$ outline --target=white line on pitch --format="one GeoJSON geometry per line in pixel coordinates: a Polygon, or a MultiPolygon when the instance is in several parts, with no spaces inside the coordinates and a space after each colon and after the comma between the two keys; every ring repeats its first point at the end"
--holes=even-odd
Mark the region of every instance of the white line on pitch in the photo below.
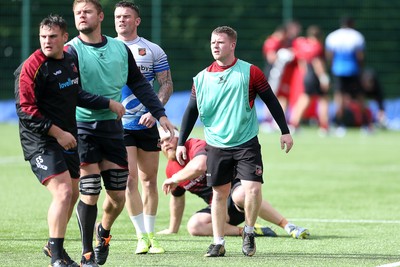
{"type": "Polygon", "coordinates": [[[304,218],[291,218],[290,221],[300,221],[313,222],[332,223],[373,223],[392,224],[400,224],[400,220],[369,220],[361,219],[357,220],[345,219],[322,219],[304,218]]]}
{"type": "Polygon", "coordinates": [[[22,156],[8,156],[4,157],[0,157],[0,164],[20,163],[24,162],[22,156]]]}
{"type": "Polygon", "coordinates": [[[391,263],[378,266],[376,267],[399,267],[400,266],[400,262],[393,262],[395,263],[391,263]]]}

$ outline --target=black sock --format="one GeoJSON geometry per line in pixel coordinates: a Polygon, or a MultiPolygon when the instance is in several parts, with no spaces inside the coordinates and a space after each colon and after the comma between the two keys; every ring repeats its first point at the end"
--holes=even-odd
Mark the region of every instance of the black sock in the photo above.
{"type": "Polygon", "coordinates": [[[93,238],[94,226],[96,221],[97,213],[97,205],[88,205],[83,202],[80,200],[78,203],[76,211],[77,211],[78,224],[80,229],[83,249],[83,254],[94,251],[93,250],[93,238]]]}
{"type": "Polygon", "coordinates": [[[100,223],[98,227],[98,232],[100,236],[100,237],[107,238],[108,238],[110,234],[110,230],[108,230],[104,229],[101,223],[100,223]]]}
{"type": "Polygon", "coordinates": [[[51,255],[51,263],[53,263],[57,260],[59,259],[63,259],[63,246],[64,238],[51,238],[50,236],[48,243],[50,247],[51,255]]]}

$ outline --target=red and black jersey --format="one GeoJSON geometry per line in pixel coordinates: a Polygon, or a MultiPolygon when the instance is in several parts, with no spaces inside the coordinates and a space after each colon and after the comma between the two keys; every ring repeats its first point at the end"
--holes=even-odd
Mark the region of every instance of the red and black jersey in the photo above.
{"type": "MultiPolygon", "coordinates": [[[[181,196],[187,191],[191,192],[204,200],[207,204],[211,204],[212,198],[212,187],[207,186],[206,176],[205,173],[194,179],[182,182],[180,182],[176,188],[171,192],[173,196],[181,196]]],[[[195,157],[199,155],[206,155],[205,146],[206,148],[206,141],[199,139],[192,138],[186,141],[185,145],[188,157],[188,158],[185,162],[185,166],[181,166],[177,161],[173,161],[169,160],[167,164],[166,171],[167,178],[171,178],[173,174],[177,173],[179,171],[185,167],[187,163],[195,157]]]]}
{"type": "Polygon", "coordinates": [[[84,107],[96,109],[108,108],[109,104],[109,100],[103,97],[90,94],[82,90],[79,84],[79,74],[75,64],[70,54],[64,52],[63,59],[47,58],[39,48],[25,61],[20,65],[14,73],[15,77],[15,89],[16,107],[19,118],[19,125],[20,137],[25,159],[29,160],[34,154],[43,150],[43,147],[46,142],[56,142],[55,138],[47,135],[52,123],[64,130],[69,132],[75,136],[77,135],[75,112],[77,105],[84,107]]]}

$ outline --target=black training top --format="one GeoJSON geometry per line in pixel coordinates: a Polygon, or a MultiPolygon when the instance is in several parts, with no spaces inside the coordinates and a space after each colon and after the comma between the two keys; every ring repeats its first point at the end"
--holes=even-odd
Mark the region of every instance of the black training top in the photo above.
{"type": "Polygon", "coordinates": [[[57,142],[56,139],[47,134],[52,124],[56,125],[65,131],[67,131],[76,136],[77,132],[75,113],[77,105],[84,107],[95,109],[103,109],[109,107],[109,100],[103,97],[94,95],[82,90],[79,84],[79,74],[71,55],[65,52],[63,59],[47,58],[39,48],[25,61],[20,65],[14,73],[15,79],[15,90],[16,108],[19,119],[19,127],[20,137],[25,159],[28,160],[36,153],[42,151],[46,142],[57,142]]]}

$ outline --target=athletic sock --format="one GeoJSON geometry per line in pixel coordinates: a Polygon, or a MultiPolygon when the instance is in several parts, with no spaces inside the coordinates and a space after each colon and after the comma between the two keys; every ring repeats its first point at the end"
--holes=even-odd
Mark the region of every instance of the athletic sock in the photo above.
{"type": "Polygon", "coordinates": [[[245,225],[244,230],[245,233],[254,233],[254,226],[252,227],[245,225]]]}
{"type": "Polygon", "coordinates": [[[220,245],[225,245],[225,242],[224,237],[214,237],[214,243],[215,245],[222,244],[220,245]]]}
{"type": "Polygon", "coordinates": [[[145,226],[144,223],[144,218],[143,213],[141,213],[135,216],[130,216],[130,218],[135,228],[136,232],[137,235],[139,236],[146,232],[145,226]]]}
{"type": "Polygon", "coordinates": [[[110,230],[108,230],[104,229],[101,223],[98,225],[98,229],[97,229],[100,236],[100,237],[107,238],[110,236],[110,230]]]}
{"type": "Polygon", "coordinates": [[[295,225],[289,222],[289,224],[288,222],[284,228],[287,233],[290,234],[291,228],[294,227],[295,227],[295,225]]]}
{"type": "Polygon", "coordinates": [[[144,214],[144,223],[145,229],[147,233],[154,233],[155,225],[155,220],[156,216],[154,215],[150,215],[144,214]]]}
{"type": "Polygon", "coordinates": [[[93,252],[93,238],[94,226],[96,221],[97,213],[97,205],[88,205],[80,200],[78,203],[76,211],[77,212],[78,224],[80,229],[82,241],[83,251],[82,249],[83,254],[89,252],[93,252]]]}
{"type": "Polygon", "coordinates": [[[49,238],[48,245],[49,243],[51,254],[51,263],[53,264],[56,260],[61,259],[63,259],[63,248],[64,238],[49,238]]]}

